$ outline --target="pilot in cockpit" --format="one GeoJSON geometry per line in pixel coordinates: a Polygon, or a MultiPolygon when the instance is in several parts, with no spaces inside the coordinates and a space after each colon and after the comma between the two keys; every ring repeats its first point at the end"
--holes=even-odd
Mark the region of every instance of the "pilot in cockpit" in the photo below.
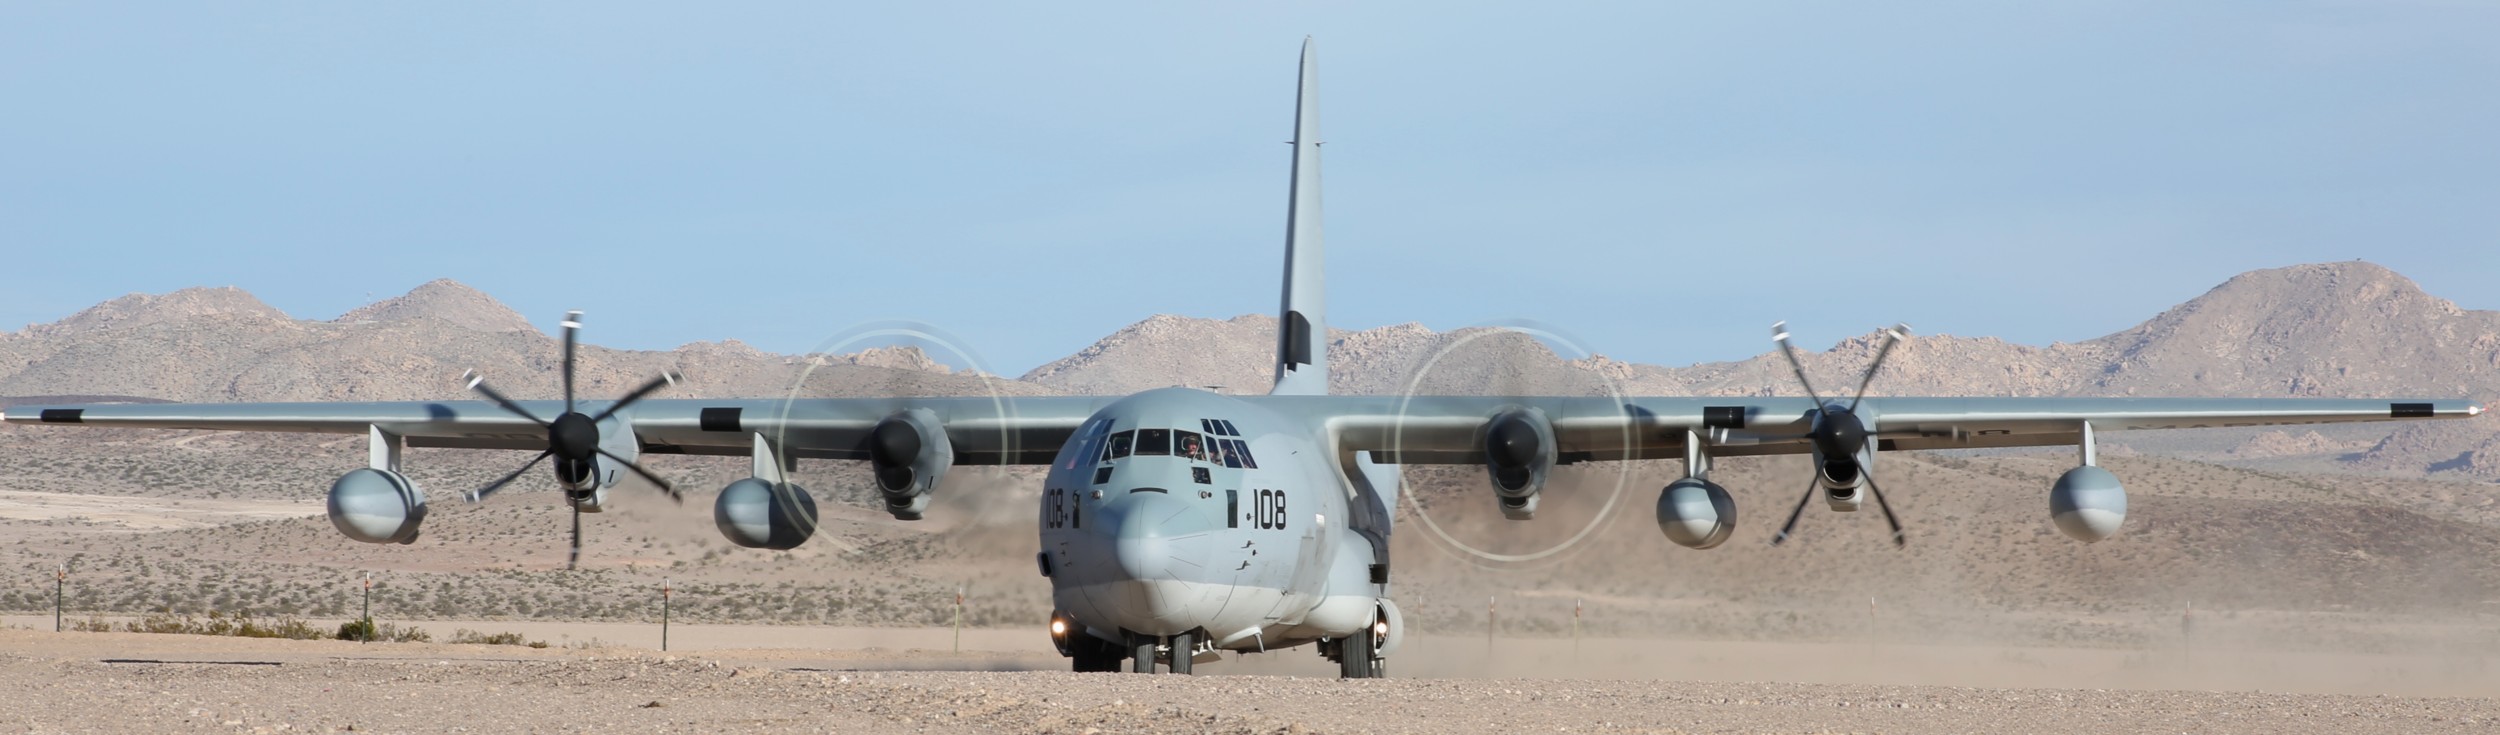
{"type": "Polygon", "coordinates": [[[1196,461],[1206,461],[1207,457],[1198,434],[1182,432],[1181,451],[1177,453],[1196,461]]]}

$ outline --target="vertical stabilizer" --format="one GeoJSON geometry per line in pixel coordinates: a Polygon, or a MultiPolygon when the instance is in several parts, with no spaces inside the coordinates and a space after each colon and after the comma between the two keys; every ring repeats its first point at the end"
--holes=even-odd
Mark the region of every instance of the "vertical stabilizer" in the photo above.
{"type": "Polygon", "coordinates": [[[1324,282],[1324,252],[1321,230],[1320,149],[1314,43],[1306,37],[1300,61],[1297,104],[1292,148],[1293,152],[1285,263],[1275,381],[1271,395],[1322,395],[1328,392],[1324,282]]]}

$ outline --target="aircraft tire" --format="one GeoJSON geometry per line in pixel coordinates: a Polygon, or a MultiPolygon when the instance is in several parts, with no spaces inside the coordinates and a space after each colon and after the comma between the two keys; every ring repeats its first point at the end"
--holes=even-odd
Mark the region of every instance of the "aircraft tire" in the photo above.
{"type": "Polygon", "coordinates": [[[1376,642],[1368,627],[1341,641],[1339,661],[1341,668],[1341,678],[1352,679],[1377,678],[1379,674],[1375,668],[1376,642]]]}
{"type": "Polygon", "coordinates": [[[1159,642],[1155,637],[1140,635],[1132,635],[1129,644],[1132,673],[1150,674],[1155,673],[1159,642]]]}
{"type": "Polygon", "coordinates": [[[1191,633],[1181,633],[1171,637],[1169,641],[1168,668],[1169,673],[1186,675],[1191,674],[1193,661],[1191,653],[1194,648],[1195,636],[1191,633]]]}

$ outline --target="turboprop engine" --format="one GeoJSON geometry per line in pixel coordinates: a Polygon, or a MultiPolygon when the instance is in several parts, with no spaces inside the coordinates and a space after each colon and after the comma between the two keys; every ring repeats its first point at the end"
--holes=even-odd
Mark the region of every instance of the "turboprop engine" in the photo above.
{"type": "Polygon", "coordinates": [[[2123,486],[2115,475],[2097,466],[2083,465],[2064,473],[2054,484],[2050,496],[2051,519],[2060,531],[2071,537],[2088,543],[2106,539],[2119,530],[2125,518],[2127,502],[2123,486]]]}
{"type": "Polygon", "coordinates": [[[1486,465],[1503,514],[1511,520],[1526,520],[1533,517],[1539,494],[1556,460],[1557,451],[1554,433],[1550,422],[1541,411],[1531,408],[1509,410],[1496,416],[1487,426],[1484,437],[1486,465]]]}
{"type": "Polygon", "coordinates": [[[888,415],[872,429],[865,444],[876,482],[885,499],[889,513],[901,520],[921,520],[929,502],[929,493],[954,460],[951,443],[934,413],[923,407],[888,415]]]}
{"type": "Polygon", "coordinates": [[[1709,549],[1724,543],[1732,534],[1736,520],[1735,508],[1730,494],[1722,487],[1710,481],[1687,477],[1670,484],[1663,489],[1658,501],[1656,519],[1662,533],[1673,542],[1689,548],[1709,549]]]}
{"type": "Polygon", "coordinates": [[[817,526],[817,507],[811,496],[800,486],[787,482],[775,483],[751,477],[731,483],[721,491],[715,506],[716,526],[729,541],[743,547],[785,550],[796,548],[811,537],[817,526]]]}
{"type": "Polygon", "coordinates": [[[426,498],[422,490],[406,477],[395,472],[371,468],[362,468],[344,474],[333,483],[328,494],[327,514],[336,529],[348,538],[367,543],[412,543],[418,535],[419,527],[427,512],[426,498]]]}

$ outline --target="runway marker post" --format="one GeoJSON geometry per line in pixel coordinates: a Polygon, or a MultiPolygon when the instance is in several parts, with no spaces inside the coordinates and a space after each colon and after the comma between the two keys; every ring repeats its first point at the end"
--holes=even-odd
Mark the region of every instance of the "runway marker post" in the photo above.
{"type": "Polygon", "coordinates": [[[372,574],[368,571],[364,573],[362,599],[362,618],[365,624],[360,643],[368,643],[372,640],[374,631],[370,609],[370,595],[372,584],[372,574]]]}
{"type": "Polygon", "coordinates": [[[664,577],[661,588],[662,596],[662,619],[661,642],[660,650],[666,652],[669,648],[669,614],[671,590],[671,586],[669,578],[664,577]]]}
{"type": "Polygon", "coordinates": [[[965,597],[965,586],[959,585],[954,604],[954,639],[953,648],[955,653],[960,653],[961,647],[961,635],[965,597]]]}
{"type": "Polygon", "coordinates": [[[1575,598],[1572,616],[1572,632],[1574,656],[1576,661],[1580,656],[1581,650],[1581,635],[1582,599],[1575,598]]]}
{"type": "Polygon", "coordinates": [[[65,587],[66,573],[66,565],[63,563],[56,566],[56,585],[55,604],[56,632],[63,632],[63,617],[62,613],[63,601],[63,592],[65,587]]]}

